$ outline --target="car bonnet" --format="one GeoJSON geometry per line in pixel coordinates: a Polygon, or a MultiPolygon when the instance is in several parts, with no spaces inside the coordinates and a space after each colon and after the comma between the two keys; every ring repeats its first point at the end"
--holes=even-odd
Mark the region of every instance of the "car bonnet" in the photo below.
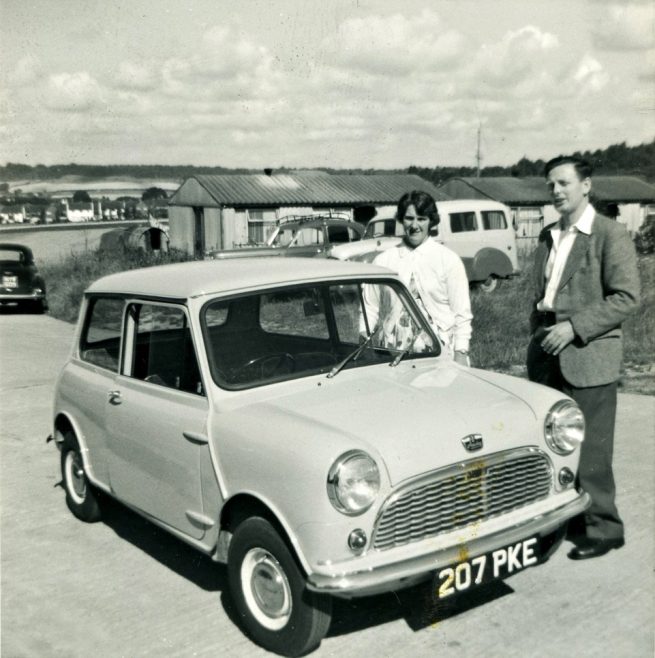
{"type": "Polygon", "coordinates": [[[431,364],[393,368],[378,366],[366,372],[346,371],[321,386],[302,393],[298,392],[269,401],[279,411],[303,418],[320,433],[328,428],[352,439],[352,448],[370,449],[384,460],[393,484],[428,471],[502,450],[541,443],[541,436],[536,433],[536,417],[529,404],[516,395],[448,362],[435,363],[430,359],[431,364]],[[482,446],[472,453],[466,446],[466,438],[473,434],[482,436],[482,446]]]}

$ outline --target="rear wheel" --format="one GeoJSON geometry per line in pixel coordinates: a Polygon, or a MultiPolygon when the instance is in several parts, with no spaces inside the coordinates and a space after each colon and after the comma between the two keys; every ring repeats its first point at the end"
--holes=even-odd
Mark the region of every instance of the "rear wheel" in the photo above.
{"type": "Polygon", "coordinates": [[[72,432],[65,432],[61,453],[61,468],[63,484],[66,494],[66,503],[71,512],[79,519],[86,522],[94,522],[100,519],[101,513],[97,495],[86,475],[78,442],[72,432]]]}
{"type": "Polygon", "coordinates": [[[231,595],[246,633],[258,644],[268,650],[286,656],[300,656],[317,647],[326,633],[330,623],[332,602],[329,597],[321,596],[307,590],[304,578],[290,549],[269,521],[261,517],[251,517],[238,525],[230,543],[227,568],[231,595]]]}
{"type": "Polygon", "coordinates": [[[489,275],[486,279],[478,284],[479,289],[485,293],[491,293],[497,288],[498,284],[498,278],[494,275],[489,275]]]}

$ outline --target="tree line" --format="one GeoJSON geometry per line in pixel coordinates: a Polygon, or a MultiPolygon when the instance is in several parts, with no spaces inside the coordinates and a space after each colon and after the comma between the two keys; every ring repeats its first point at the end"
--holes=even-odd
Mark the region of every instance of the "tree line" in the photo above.
{"type": "MultiPolygon", "coordinates": [[[[44,180],[69,176],[78,176],[93,180],[124,176],[136,178],[175,179],[183,180],[191,176],[207,174],[238,174],[261,173],[261,169],[230,168],[219,166],[168,165],[88,165],[71,163],[63,165],[29,165],[9,162],[0,168],[0,180],[44,180]]],[[[635,175],[655,183],[655,138],[652,142],[630,147],[624,142],[592,151],[574,152],[591,162],[597,175],[635,175]]],[[[324,169],[330,173],[357,173],[361,174],[386,173],[409,173],[416,174],[438,185],[452,177],[471,177],[476,175],[476,168],[444,166],[426,167],[411,166],[403,169],[324,169]]],[[[542,175],[545,161],[541,159],[534,160],[524,157],[511,166],[491,166],[482,168],[480,173],[482,177],[499,176],[525,177],[542,175]]],[[[286,174],[294,169],[280,166],[274,171],[286,174]]]]}

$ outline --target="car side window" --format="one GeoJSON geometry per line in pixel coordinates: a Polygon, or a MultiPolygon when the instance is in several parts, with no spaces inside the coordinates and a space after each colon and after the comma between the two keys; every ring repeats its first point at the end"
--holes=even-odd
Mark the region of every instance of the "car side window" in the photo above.
{"type": "Polygon", "coordinates": [[[452,233],[458,233],[463,232],[476,231],[478,227],[477,225],[477,221],[475,212],[467,211],[468,212],[450,213],[450,227],[452,233]]]}
{"type": "Polygon", "coordinates": [[[194,394],[203,395],[203,389],[196,355],[186,314],[181,307],[155,304],[132,304],[127,311],[133,320],[136,330],[136,334],[133,348],[132,377],[154,384],[194,394]]]}
{"type": "Polygon", "coordinates": [[[501,230],[507,228],[507,223],[505,215],[501,210],[494,210],[492,211],[481,211],[482,221],[484,230],[501,230]]]}
{"type": "Polygon", "coordinates": [[[110,370],[114,372],[118,371],[123,312],[125,303],[122,298],[98,297],[90,300],[87,309],[87,320],[82,334],[80,346],[80,357],[85,361],[110,370]]]}
{"type": "Polygon", "coordinates": [[[351,235],[349,232],[349,227],[339,226],[327,226],[328,232],[329,242],[332,244],[344,243],[348,243],[351,239],[351,235]]]}

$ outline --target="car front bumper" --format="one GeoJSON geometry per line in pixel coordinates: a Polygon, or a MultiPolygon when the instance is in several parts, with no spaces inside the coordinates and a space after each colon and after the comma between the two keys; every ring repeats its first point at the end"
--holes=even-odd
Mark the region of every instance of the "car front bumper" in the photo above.
{"type": "Polygon", "coordinates": [[[352,570],[339,570],[339,565],[335,563],[333,573],[313,573],[308,576],[307,585],[310,590],[339,596],[346,598],[370,595],[404,588],[427,578],[437,570],[461,561],[464,553],[467,559],[488,553],[498,548],[536,536],[543,538],[557,531],[571,518],[585,511],[592,501],[587,493],[581,493],[574,498],[555,508],[523,521],[496,530],[482,536],[463,539],[459,542],[431,551],[422,550],[420,554],[414,555],[389,563],[374,565],[364,569],[352,570]]]}

